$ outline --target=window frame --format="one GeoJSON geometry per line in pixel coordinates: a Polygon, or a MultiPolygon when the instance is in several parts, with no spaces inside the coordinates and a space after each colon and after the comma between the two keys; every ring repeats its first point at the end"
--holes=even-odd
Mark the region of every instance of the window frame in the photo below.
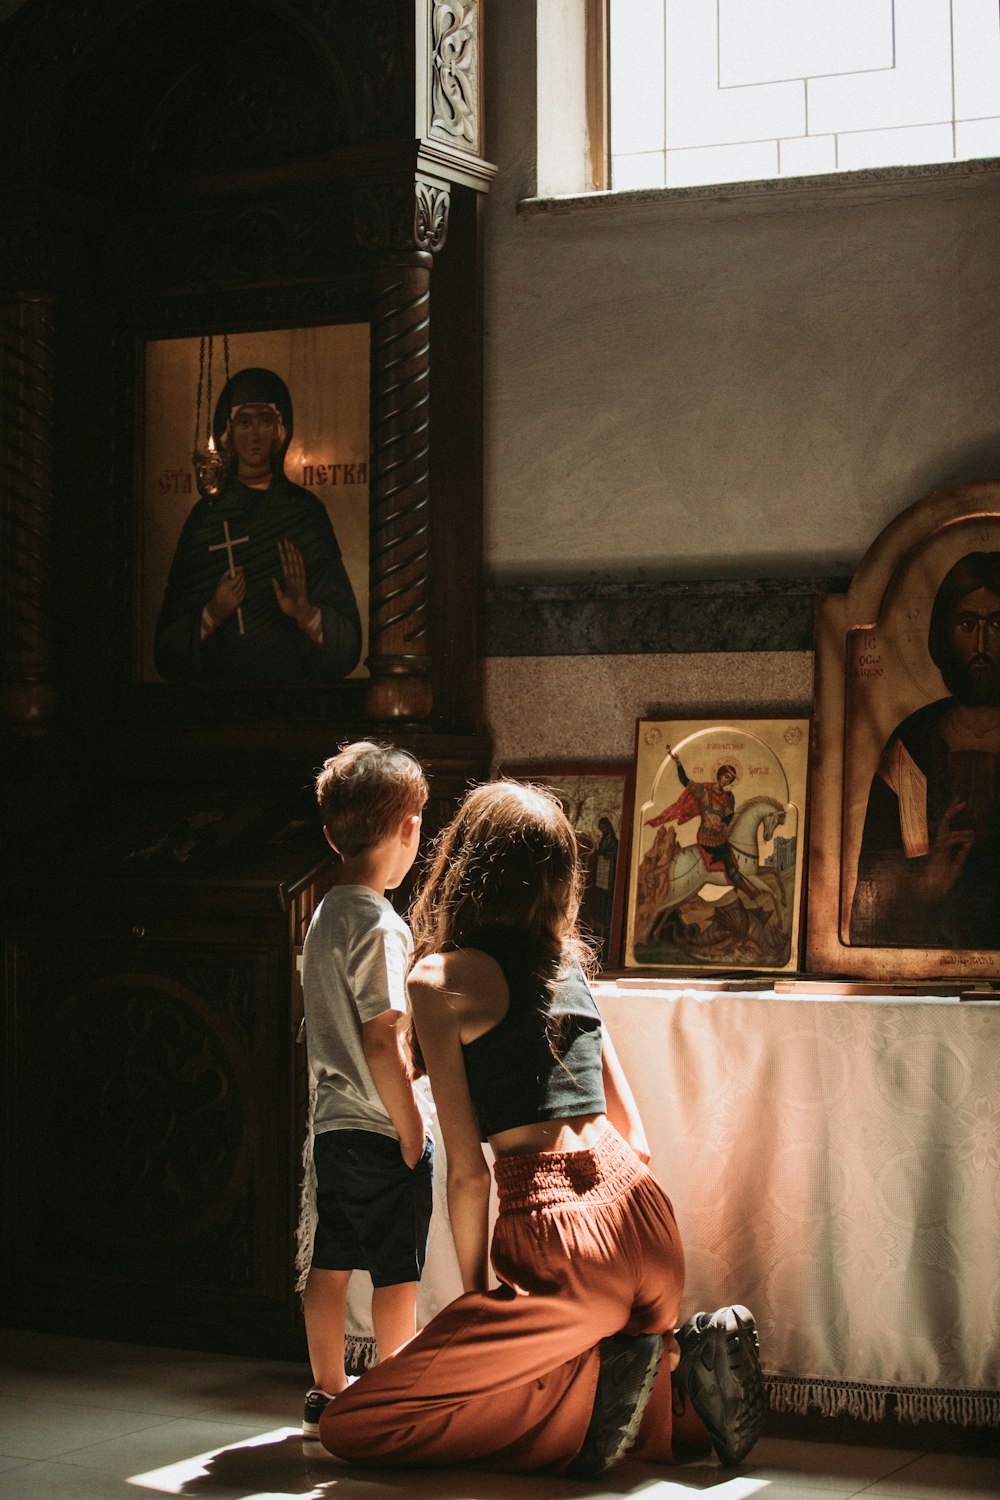
{"type": "Polygon", "coordinates": [[[962,169],[1000,167],[1000,155],[878,166],[871,166],[811,174],[732,179],[720,182],[616,188],[612,179],[610,72],[611,31],[610,0],[584,0],[587,15],[586,34],[586,72],[585,83],[591,187],[566,197],[585,197],[600,191],[620,201],[635,201],[653,196],[674,198],[680,195],[725,198],[731,196],[747,197],[754,190],[772,193],[841,183],[870,185],[874,180],[887,184],[906,180],[969,175],[962,169]]]}

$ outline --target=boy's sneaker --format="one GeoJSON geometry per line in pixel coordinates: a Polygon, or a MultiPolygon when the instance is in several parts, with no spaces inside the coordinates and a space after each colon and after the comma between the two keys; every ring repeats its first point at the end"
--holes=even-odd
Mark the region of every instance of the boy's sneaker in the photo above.
{"type": "Polygon", "coordinates": [[[314,1388],[308,1392],[304,1404],[302,1427],[303,1435],[307,1437],[319,1437],[319,1420],[323,1411],[333,1398],[324,1392],[314,1388]]]}
{"type": "Polygon", "coordinates": [[[580,1451],[565,1471],[566,1478],[591,1479],[601,1475],[629,1451],[636,1441],[642,1415],[651,1393],[664,1348],[663,1337],[653,1334],[631,1335],[620,1333],[602,1339],[599,1345],[600,1368],[591,1419],[580,1451]]]}
{"type": "Polygon", "coordinates": [[[763,1430],[767,1402],[759,1361],[759,1345],[754,1319],[746,1307],[739,1305],[721,1308],[714,1313],[699,1312],[675,1333],[682,1355],[672,1378],[687,1395],[705,1425],[722,1464],[730,1467],[741,1462],[749,1453],[763,1430]]]}

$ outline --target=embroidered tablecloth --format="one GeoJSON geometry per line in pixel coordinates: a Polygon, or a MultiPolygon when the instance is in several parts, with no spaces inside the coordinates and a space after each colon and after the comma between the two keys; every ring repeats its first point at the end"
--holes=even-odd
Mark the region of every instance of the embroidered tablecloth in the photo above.
{"type": "Polygon", "coordinates": [[[983,1423],[1000,1421],[1000,1003],[930,998],[832,998],[657,990],[631,981],[597,985],[598,1001],[633,1086],[652,1148],[652,1168],[672,1198],[687,1256],[685,1312],[744,1301],[756,1316],[772,1406],[879,1418],[891,1393],[898,1417],[983,1423]]]}

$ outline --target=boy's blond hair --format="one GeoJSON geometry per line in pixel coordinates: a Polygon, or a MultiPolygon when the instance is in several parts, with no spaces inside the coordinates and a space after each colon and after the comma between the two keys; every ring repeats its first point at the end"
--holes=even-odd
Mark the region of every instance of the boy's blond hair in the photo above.
{"type": "Polygon", "coordinates": [[[338,754],[328,759],[316,779],[315,790],[323,822],[333,844],[343,857],[353,856],[397,832],[404,819],[421,811],[428,798],[428,783],[419,762],[408,751],[370,741],[359,741],[342,747],[338,754]]]}

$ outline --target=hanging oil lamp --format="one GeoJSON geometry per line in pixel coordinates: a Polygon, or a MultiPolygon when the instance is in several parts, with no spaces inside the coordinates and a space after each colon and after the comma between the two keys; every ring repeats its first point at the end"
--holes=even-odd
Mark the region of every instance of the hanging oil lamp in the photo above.
{"type": "MultiPolygon", "coordinates": [[[[218,450],[212,430],[212,391],[213,335],[207,335],[207,390],[205,402],[205,442],[199,445],[201,427],[202,393],[205,382],[206,336],[202,333],[199,354],[199,374],[196,401],[195,431],[192,456],[197,488],[200,495],[211,504],[225,488],[232,456],[218,450]]],[[[225,379],[229,380],[228,334],[223,334],[225,379]]]]}

